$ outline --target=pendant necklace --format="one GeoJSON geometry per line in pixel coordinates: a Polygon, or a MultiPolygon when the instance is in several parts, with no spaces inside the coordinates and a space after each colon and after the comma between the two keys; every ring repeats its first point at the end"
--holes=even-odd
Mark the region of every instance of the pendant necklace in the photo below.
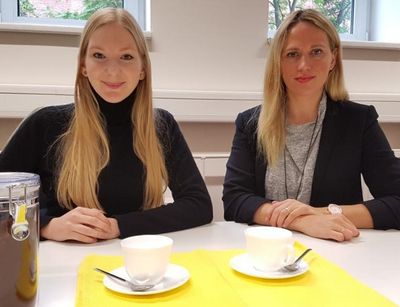
{"type": "MultiPolygon", "coordinates": [[[[308,160],[311,152],[311,150],[314,144],[313,140],[319,118],[319,112],[318,110],[317,117],[314,124],[313,129],[308,148],[306,155],[305,160],[303,167],[301,171],[300,178],[295,198],[297,200],[299,196],[303,181],[305,169],[308,160]]],[[[287,180],[287,168],[286,155],[286,151],[289,153],[293,162],[299,171],[300,171],[300,169],[297,165],[285,144],[284,153],[284,170],[286,199],[290,198],[289,197],[288,193],[287,180]]]]}

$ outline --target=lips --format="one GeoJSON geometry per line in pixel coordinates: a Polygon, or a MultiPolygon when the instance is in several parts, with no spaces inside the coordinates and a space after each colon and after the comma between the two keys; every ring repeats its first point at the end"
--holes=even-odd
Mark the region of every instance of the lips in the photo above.
{"type": "Polygon", "coordinates": [[[301,83],[306,83],[312,80],[313,79],[315,78],[312,76],[302,76],[300,77],[295,78],[295,80],[301,83]]]}
{"type": "Polygon", "coordinates": [[[106,86],[112,89],[117,89],[121,87],[124,83],[125,82],[103,82],[106,86]]]}

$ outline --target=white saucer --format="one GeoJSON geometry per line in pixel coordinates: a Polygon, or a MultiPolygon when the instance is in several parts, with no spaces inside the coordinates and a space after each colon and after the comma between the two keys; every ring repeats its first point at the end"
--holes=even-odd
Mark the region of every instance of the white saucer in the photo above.
{"type": "MultiPolygon", "coordinates": [[[[148,295],[166,292],[179,287],[185,283],[189,280],[190,275],[187,269],[181,266],[174,264],[169,264],[166,272],[162,280],[156,285],[152,288],[148,290],[144,291],[132,291],[129,287],[125,285],[108,276],[104,277],[103,282],[104,286],[110,290],[120,293],[124,294],[133,295],[148,295]]],[[[124,267],[120,267],[110,272],[125,279],[130,279],[124,267]]]]}
{"type": "Polygon", "coordinates": [[[301,275],[308,271],[308,264],[302,260],[299,263],[299,269],[293,272],[287,272],[283,270],[270,271],[266,272],[258,270],[251,264],[249,256],[247,253],[243,253],[232,258],[230,262],[230,266],[236,271],[246,275],[260,278],[269,279],[282,279],[289,278],[301,275]]]}

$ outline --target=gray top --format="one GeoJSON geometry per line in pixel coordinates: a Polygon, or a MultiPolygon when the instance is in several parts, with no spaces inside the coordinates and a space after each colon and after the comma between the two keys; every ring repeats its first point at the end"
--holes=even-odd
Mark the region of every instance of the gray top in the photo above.
{"type": "Polygon", "coordinates": [[[322,126],[326,109],[326,95],[324,94],[321,100],[319,108],[317,121],[299,125],[291,125],[287,124],[286,129],[286,146],[285,150],[286,162],[286,176],[285,175],[285,159],[283,154],[273,167],[267,167],[265,183],[266,199],[281,201],[287,199],[296,199],[308,205],[310,200],[315,164],[319,148],[322,126]],[[285,178],[286,177],[286,181],[288,195],[286,195],[285,178]],[[310,149],[307,160],[307,154],[310,147],[310,149]],[[311,136],[313,139],[311,142],[311,136]]]}

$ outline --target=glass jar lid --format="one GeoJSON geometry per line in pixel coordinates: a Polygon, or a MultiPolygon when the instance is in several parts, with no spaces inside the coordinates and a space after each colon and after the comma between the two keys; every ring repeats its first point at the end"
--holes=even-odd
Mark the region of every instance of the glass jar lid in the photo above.
{"type": "Polygon", "coordinates": [[[40,184],[40,179],[39,175],[31,173],[19,172],[0,172],[0,189],[7,189],[10,187],[16,187],[22,185],[29,187],[31,186],[35,186],[40,184]]]}
{"type": "Polygon", "coordinates": [[[0,210],[4,208],[10,201],[14,201],[25,200],[25,201],[29,207],[31,200],[36,203],[36,199],[39,195],[40,179],[39,175],[31,173],[17,172],[0,172],[0,210]]]}

